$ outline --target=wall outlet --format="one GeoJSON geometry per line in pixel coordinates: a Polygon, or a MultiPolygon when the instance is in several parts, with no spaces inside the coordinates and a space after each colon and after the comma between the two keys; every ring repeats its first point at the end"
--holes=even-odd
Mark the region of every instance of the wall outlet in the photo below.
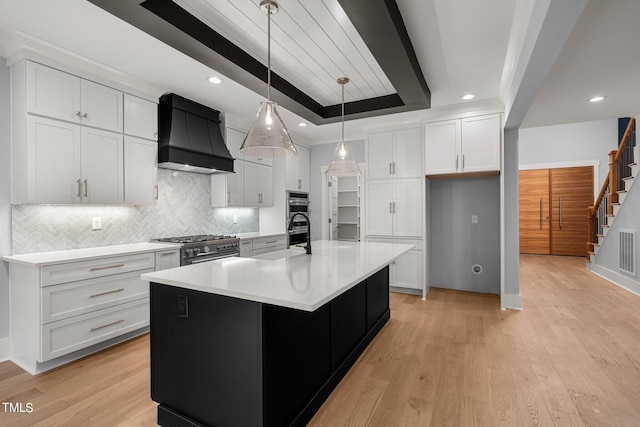
{"type": "Polygon", "coordinates": [[[102,226],[101,221],[101,217],[92,217],[92,230],[101,230],[102,226]]]}
{"type": "Polygon", "coordinates": [[[477,224],[478,222],[478,217],[477,215],[473,215],[472,214],[471,219],[472,224],[477,224]]]}
{"type": "Polygon", "coordinates": [[[233,215],[233,223],[236,224],[238,223],[238,215],[233,215]]]}

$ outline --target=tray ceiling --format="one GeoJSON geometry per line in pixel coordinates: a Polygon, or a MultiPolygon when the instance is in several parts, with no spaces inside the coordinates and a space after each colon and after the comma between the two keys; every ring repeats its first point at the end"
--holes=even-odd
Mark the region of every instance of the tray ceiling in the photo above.
{"type": "MultiPolygon", "coordinates": [[[[279,0],[280,10],[271,20],[271,36],[272,98],[284,107],[315,124],[335,122],[340,120],[341,88],[335,79],[347,75],[351,81],[345,88],[345,113],[348,118],[361,118],[385,114],[429,108],[431,95],[417,60],[396,3],[383,0],[279,0]]],[[[260,9],[258,0],[241,1],[223,0],[89,0],[95,4],[259,94],[266,94],[267,60],[267,17],[260,9]]]]}

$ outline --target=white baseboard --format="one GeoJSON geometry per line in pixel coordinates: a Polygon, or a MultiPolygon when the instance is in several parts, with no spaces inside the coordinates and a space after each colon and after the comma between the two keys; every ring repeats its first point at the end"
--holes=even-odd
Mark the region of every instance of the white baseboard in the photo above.
{"type": "Polygon", "coordinates": [[[501,308],[504,310],[508,309],[517,310],[522,310],[521,295],[519,294],[513,294],[505,293],[501,299],[501,308]]]}
{"type": "Polygon", "coordinates": [[[590,271],[600,276],[618,286],[630,292],[640,296],[640,282],[631,279],[618,273],[591,262],[587,266],[590,271]]]}
{"type": "Polygon", "coordinates": [[[0,362],[2,362],[10,359],[10,339],[11,338],[8,337],[0,339],[0,362]]]}

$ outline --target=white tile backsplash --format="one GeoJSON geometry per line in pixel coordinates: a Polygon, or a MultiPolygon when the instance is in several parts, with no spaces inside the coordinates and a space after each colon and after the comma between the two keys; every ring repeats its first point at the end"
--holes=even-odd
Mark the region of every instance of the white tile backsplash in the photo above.
{"type": "Polygon", "coordinates": [[[126,207],[120,206],[65,206],[43,205],[13,205],[12,210],[12,222],[13,254],[17,254],[141,242],[155,238],[197,234],[232,234],[259,231],[259,210],[252,208],[211,208],[210,203],[210,177],[207,175],[158,169],[159,200],[153,206],[126,207]],[[102,230],[91,231],[92,217],[102,217],[102,230]],[[233,224],[234,216],[238,216],[238,222],[233,224]]]}

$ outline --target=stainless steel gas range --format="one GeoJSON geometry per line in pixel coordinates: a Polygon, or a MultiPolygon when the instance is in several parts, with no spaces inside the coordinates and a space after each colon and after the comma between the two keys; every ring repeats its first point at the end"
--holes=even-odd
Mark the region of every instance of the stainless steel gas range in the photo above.
{"type": "Polygon", "coordinates": [[[159,242],[182,243],[180,265],[189,265],[234,256],[240,256],[240,239],[234,236],[220,235],[195,235],[191,236],[186,236],[156,239],[152,240],[159,242]]]}

